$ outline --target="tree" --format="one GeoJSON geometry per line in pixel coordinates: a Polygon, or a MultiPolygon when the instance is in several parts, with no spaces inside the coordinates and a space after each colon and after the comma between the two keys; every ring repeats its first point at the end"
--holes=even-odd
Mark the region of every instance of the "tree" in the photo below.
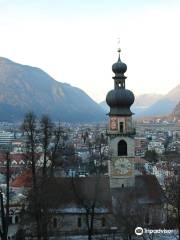
{"type": "Polygon", "coordinates": [[[38,199],[38,192],[37,175],[37,171],[36,167],[37,163],[37,155],[36,150],[38,139],[38,126],[37,119],[36,115],[32,112],[28,112],[25,116],[22,126],[22,129],[26,138],[26,154],[29,161],[32,174],[32,190],[33,206],[32,206],[36,223],[36,229],[37,239],[40,240],[41,238],[41,214],[38,199]]]}
{"type": "Polygon", "coordinates": [[[6,164],[6,195],[5,193],[6,199],[6,204],[4,204],[3,194],[1,190],[0,193],[0,200],[1,214],[1,218],[2,228],[0,230],[0,235],[2,240],[7,240],[8,235],[9,219],[9,189],[10,171],[10,154],[8,150],[5,154],[6,164]]]}
{"type": "Polygon", "coordinates": [[[158,161],[158,155],[155,150],[147,150],[145,153],[145,159],[150,162],[153,163],[159,162],[158,161]]]}
{"type": "Polygon", "coordinates": [[[53,129],[53,137],[52,142],[53,144],[51,148],[50,149],[50,156],[51,166],[50,173],[52,178],[54,174],[54,172],[55,162],[58,156],[60,156],[61,158],[62,152],[61,154],[59,147],[61,138],[62,140],[63,138],[63,136],[64,132],[60,124],[60,121],[57,126],[56,124],[53,129]]]}
{"type": "MultiPolygon", "coordinates": [[[[48,115],[44,115],[41,117],[40,124],[40,142],[42,145],[43,151],[43,155],[42,174],[42,179],[39,179],[40,181],[39,185],[40,183],[39,195],[38,197],[43,195],[44,197],[44,190],[46,186],[47,171],[48,165],[47,166],[49,154],[49,146],[51,141],[53,129],[53,124],[51,121],[50,117],[48,115]]],[[[48,205],[46,199],[46,198],[39,200],[39,205],[41,209],[41,226],[43,239],[46,240],[48,239],[48,205]]]]}
{"type": "MultiPolygon", "coordinates": [[[[94,143],[88,143],[89,151],[90,154],[89,159],[89,164],[93,163],[94,168],[90,170],[92,170],[93,178],[92,176],[93,181],[91,187],[90,185],[91,191],[88,195],[83,194],[79,191],[81,190],[76,185],[76,183],[80,184],[79,183],[81,179],[75,178],[72,177],[72,183],[74,192],[77,200],[84,209],[85,211],[86,227],[87,225],[88,240],[91,240],[93,235],[94,235],[94,222],[96,213],[96,209],[98,208],[100,204],[102,204],[100,195],[99,195],[101,188],[102,184],[103,168],[103,162],[106,160],[104,152],[102,150],[103,146],[105,142],[104,136],[102,133],[100,136],[96,135],[94,143]],[[94,161],[96,161],[96,164],[94,164],[94,161]]],[[[89,179],[87,177],[87,181],[90,181],[91,176],[89,179]]]]}
{"type": "Polygon", "coordinates": [[[100,187],[102,180],[100,175],[96,175],[95,177],[80,178],[76,177],[72,177],[72,185],[76,200],[77,204],[77,205],[81,205],[79,206],[84,209],[85,213],[85,221],[87,229],[88,240],[91,240],[93,235],[94,235],[94,222],[95,218],[96,210],[101,203],[100,198],[100,189],[102,190],[100,187]],[[86,186],[89,190],[87,195],[83,189],[81,189],[81,181],[88,181],[86,182],[86,186]]]}
{"type": "Polygon", "coordinates": [[[53,172],[58,150],[60,140],[62,131],[60,125],[56,126],[52,122],[48,115],[43,115],[39,121],[33,112],[28,112],[25,117],[22,125],[22,129],[26,138],[26,152],[27,158],[30,162],[30,167],[32,174],[32,188],[29,192],[28,200],[29,202],[29,207],[25,214],[27,213],[35,220],[36,224],[36,230],[34,234],[37,234],[37,238],[47,240],[48,238],[48,226],[49,220],[52,215],[49,210],[51,204],[47,195],[47,191],[46,186],[48,182],[53,178],[53,172]],[[38,145],[42,147],[41,154],[37,150],[38,145]],[[40,163],[39,159],[42,154],[43,158],[42,164],[40,163]]]}
{"type": "Polygon", "coordinates": [[[49,116],[48,115],[44,115],[41,117],[40,124],[40,134],[41,138],[40,140],[43,147],[43,155],[44,153],[43,160],[42,175],[44,179],[47,175],[47,166],[49,146],[51,141],[53,130],[53,124],[49,116]]]}
{"type": "Polygon", "coordinates": [[[58,126],[55,126],[48,115],[44,115],[41,117],[40,124],[40,143],[42,144],[43,150],[43,160],[42,173],[42,177],[40,180],[40,185],[39,194],[40,198],[41,216],[42,231],[43,239],[46,240],[48,239],[48,223],[50,218],[52,214],[49,212],[50,204],[51,206],[50,201],[48,201],[49,198],[47,196],[47,191],[46,187],[50,178],[53,178],[53,170],[55,158],[57,155],[58,149],[62,131],[61,132],[60,122],[58,126]],[[49,169],[48,163],[48,159],[51,160],[51,172],[49,171],[47,172],[49,169]],[[51,142],[53,146],[49,146],[51,145],[51,142]]]}
{"type": "Polygon", "coordinates": [[[176,165],[174,166],[173,162],[166,159],[166,162],[165,162],[167,170],[170,172],[169,176],[166,176],[165,180],[164,181],[164,185],[166,197],[167,205],[167,227],[175,229],[179,230],[178,231],[178,235],[176,236],[178,240],[180,240],[180,176],[179,172],[176,172],[174,168],[179,167],[176,165]],[[172,174],[173,171],[177,173],[176,174],[172,174]]]}

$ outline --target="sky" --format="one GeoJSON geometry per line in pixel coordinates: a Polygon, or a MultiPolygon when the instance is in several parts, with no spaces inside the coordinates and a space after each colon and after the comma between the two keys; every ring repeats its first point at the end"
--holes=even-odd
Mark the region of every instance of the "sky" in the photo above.
{"type": "Polygon", "coordinates": [[[126,63],[128,68],[126,74],[127,78],[126,83],[127,88],[132,90],[137,95],[147,93],[165,94],[180,83],[180,33],[179,29],[180,21],[180,0],[103,0],[56,0],[0,0],[0,56],[22,64],[38,67],[42,69],[58,81],[68,83],[83,90],[96,101],[99,102],[104,100],[108,91],[113,88],[113,81],[112,64],[118,60],[117,47],[121,46],[121,60],[126,63]],[[118,46],[118,39],[120,39],[120,43],[118,46]]]}

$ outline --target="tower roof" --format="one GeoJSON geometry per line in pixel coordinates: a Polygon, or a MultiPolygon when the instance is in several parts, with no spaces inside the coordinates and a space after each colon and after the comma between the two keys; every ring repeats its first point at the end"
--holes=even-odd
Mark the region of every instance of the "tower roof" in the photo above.
{"type": "Polygon", "coordinates": [[[134,93],[129,90],[125,88],[125,81],[126,77],[124,75],[127,69],[127,65],[121,61],[120,54],[121,50],[119,49],[118,48],[119,58],[118,56],[118,61],[112,65],[112,70],[115,74],[114,78],[113,76],[114,82],[114,89],[108,92],[107,96],[106,97],[106,101],[110,108],[110,110],[109,115],[114,116],[131,116],[132,114],[130,108],[134,101],[134,93]]]}
{"type": "Polygon", "coordinates": [[[134,94],[129,90],[122,88],[118,88],[120,89],[116,89],[109,91],[106,97],[106,101],[110,108],[110,112],[109,115],[114,115],[127,116],[131,116],[132,114],[131,109],[130,111],[130,106],[133,104],[134,100],[134,94]]]}

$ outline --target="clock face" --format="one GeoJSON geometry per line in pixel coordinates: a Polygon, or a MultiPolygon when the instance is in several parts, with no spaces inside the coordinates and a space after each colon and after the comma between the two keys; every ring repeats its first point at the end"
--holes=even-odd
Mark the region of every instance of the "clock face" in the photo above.
{"type": "Polygon", "coordinates": [[[126,158],[116,158],[118,159],[114,159],[113,164],[113,173],[114,177],[116,174],[116,176],[123,175],[130,175],[132,172],[132,165],[130,161],[126,158]]]}
{"type": "Polygon", "coordinates": [[[111,117],[110,120],[110,130],[114,130],[112,131],[118,130],[118,118],[116,117],[111,117]]]}

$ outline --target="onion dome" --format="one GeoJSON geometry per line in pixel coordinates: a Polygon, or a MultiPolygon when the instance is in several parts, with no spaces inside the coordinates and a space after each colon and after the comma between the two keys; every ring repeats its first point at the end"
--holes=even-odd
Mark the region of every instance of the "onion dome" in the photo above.
{"type": "Polygon", "coordinates": [[[125,88],[125,81],[126,77],[124,75],[127,69],[127,65],[125,63],[121,62],[120,55],[120,49],[118,49],[119,55],[118,61],[114,64],[113,63],[112,69],[115,74],[114,78],[113,76],[114,82],[114,89],[108,92],[107,96],[106,97],[106,101],[110,108],[109,116],[130,116],[133,114],[130,109],[131,106],[134,102],[135,98],[133,92],[125,88]]]}
{"type": "Polygon", "coordinates": [[[129,90],[122,88],[119,88],[109,91],[106,97],[106,101],[110,108],[110,112],[109,115],[130,116],[132,115],[130,108],[133,103],[135,98],[134,99],[134,94],[129,90]]]}
{"type": "Polygon", "coordinates": [[[120,56],[121,49],[119,47],[118,51],[119,53],[119,57],[117,62],[112,65],[112,71],[116,74],[124,74],[127,70],[127,65],[121,61],[120,56]]]}

